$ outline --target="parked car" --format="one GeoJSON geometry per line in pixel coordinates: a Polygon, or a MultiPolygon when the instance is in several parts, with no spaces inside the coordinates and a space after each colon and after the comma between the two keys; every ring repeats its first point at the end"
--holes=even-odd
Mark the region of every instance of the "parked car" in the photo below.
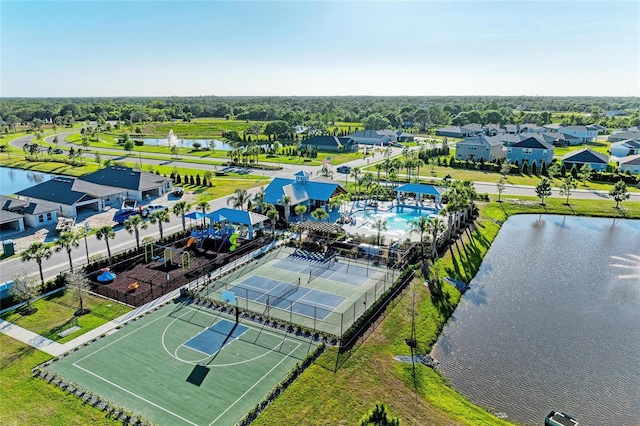
{"type": "Polygon", "coordinates": [[[59,148],[54,148],[52,152],[55,154],[62,154],[63,152],[63,150],[59,148]]]}
{"type": "Polygon", "coordinates": [[[141,213],[143,217],[146,217],[154,213],[154,212],[163,210],[167,211],[169,210],[169,206],[160,204],[151,204],[144,207],[143,208],[141,213]]]}
{"type": "Polygon", "coordinates": [[[337,172],[340,173],[345,174],[349,174],[351,171],[351,167],[349,166],[341,166],[337,168],[337,172]]]}

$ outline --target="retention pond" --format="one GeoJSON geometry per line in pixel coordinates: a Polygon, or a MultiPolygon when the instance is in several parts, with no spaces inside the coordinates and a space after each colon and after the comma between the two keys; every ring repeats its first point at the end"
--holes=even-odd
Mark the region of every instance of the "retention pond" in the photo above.
{"type": "Polygon", "coordinates": [[[554,216],[523,215],[510,218],[504,225],[485,258],[479,271],[436,345],[433,354],[440,362],[439,368],[455,388],[479,405],[495,412],[505,412],[511,420],[526,424],[542,424],[545,416],[552,409],[566,412],[577,418],[581,425],[600,425],[605,424],[640,425],[640,220],[630,220],[554,216]]]}

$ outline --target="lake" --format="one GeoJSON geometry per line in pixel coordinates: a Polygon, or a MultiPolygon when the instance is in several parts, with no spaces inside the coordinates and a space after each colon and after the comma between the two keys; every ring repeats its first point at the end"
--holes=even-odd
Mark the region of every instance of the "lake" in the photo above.
{"type": "Polygon", "coordinates": [[[432,355],[440,361],[439,369],[456,389],[476,403],[494,412],[505,412],[510,419],[526,424],[542,424],[549,410],[563,411],[577,418],[581,426],[609,424],[640,425],[640,220],[629,220],[554,216],[522,215],[510,218],[503,226],[485,258],[479,271],[434,348],[432,355]]]}
{"type": "Polygon", "coordinates": [[[37,172],[26,170],[3,167],[0,167],[0,194],[5,195],[10,195],[50,179],[55,175],[45,173],[37,172]]]}

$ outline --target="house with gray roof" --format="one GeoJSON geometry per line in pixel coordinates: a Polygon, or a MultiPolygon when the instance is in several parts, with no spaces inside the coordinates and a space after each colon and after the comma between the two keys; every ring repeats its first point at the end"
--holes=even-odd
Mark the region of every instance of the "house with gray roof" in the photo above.
{"type": "Polygon", "coordinates": [[[141,201],[146,199],[155,198],[172,191],[172,182],[169,178],[135,169],[123,167],[111,166],[86,175],[80,176],[78,180],[98,185],[119,188],[126,198],[141,201]]]}
{"type": "Polygon", "coordinates": [[[518,164],[522,164],[526,161],[530,166],[535,162],[540,167],[544,164],[550,164],[553,158],[554,148],[552,144],[549,144],[534,137],[529,137],[511,146],[507,147],[506,157],[509,162],[512,163],[518,162],[518,164]]]}
{"type": "Polygon", "coordinates": [[[492,162],[498,159],[505,158],[505,152],[503,148],[503,143],[500,136],[489,136],[481,135],[468,138],[456,143],[456,159],[460,160],[492,162]]]}
{"type": "Polygon", "coordinates": [[[619,168],[620,172],[624,173],[628,172],[632,174],[640,174],[640,154],[629,156],[619,159],[619,168]]]}
{"type": "Polygon", "coordinates": [[[449,137],[462,138],[469,137],[482,134],[484,132],[483,125],[475,123],[471,123],[463,126],[449,126],[441,128],[436,130],[436,135],[449,137]]]}
{"type": "Polygon", "coordinates": [[[601,153],[586,147],[585,149],[568,152],[562,159],[562,163],[567,170],[571,170],[574,166],[579,169],[585,164],[590,164],[593,169],[597,171],[606,171],[607,169],[609,159],[607,155],[601,153]]]}
{"type": "Polygon", "coordinates": [[[384,130],[362,130],[348,135],[347,137],[354,139],[358,144],[367,145],[386,145],[390,142],[409,142],[414,141],[415,137],[413,135],[400,130],[382,129],[384,130]]]}
{"type": "Polygon", "coordinates": [[[577,125],[572,126],[562,126],[557,131],[566,135],[573,136],[575,139],[570,140],[570,145],[576,145],[584,143],[594,142],[599,132],[598,129],[589,126],[577,125]]]}
{"type": "Polygon", "coordinates": [[[324,208],[329,212],[331,198],[348,192],[338,182],[319,176],[312,178],[309,172],[300,171],[295,174],[293,179],[289,178],[275,177],[265,189],[264,202],[275,205],[279,212],[284,215],[286,221],[291,214],[294,214],[295,207],[299,205],[305,205],[309,213],[318,208],[324,208]],[[285,197],[288,197],[289,201],[287,205],[284,204],[285,197]]]}
{"type": "Polygon", "coordinates": [[[341,152],[358,152],[358,143],[353,139],[349,137],[323,136],[314,136],[304,140],[300,144],[301,148],[308,147],[312,148],[318,151],[341,152]]]}
{"type": "Polygon", "coordinates": [[[640,140],[640,131],[632,130],[628,131],[625,131],[616,133],[609,136],[608,136],[607,140],[610,142],[618,142],[631,139],[636,140],[640,140]]]}
{"type": "Polygon", "coordinates": [[[620,158],[632,155],[640,154],[640,139],[636,140],[632,139],[628,139],[623,141],[612,143],[610,147],[610,152],[612,156],[615,156],[620,158]]]}
{"type": "Polygon", "coordinates": [[[0,227],[4,230],[24,231],[25,227],[38,228],[49,225],[56,224],[57,222],[56,206],[45,202],[39,202],[27,201],[0,195],[0,227]]]}

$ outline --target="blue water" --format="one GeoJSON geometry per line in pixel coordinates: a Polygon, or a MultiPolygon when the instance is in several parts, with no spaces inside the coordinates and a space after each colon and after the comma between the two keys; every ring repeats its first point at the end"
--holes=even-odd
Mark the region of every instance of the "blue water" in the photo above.
{"type": "Polygon", "coordinates": [[[54,175],[46,173],[36,172],[25,170],[9,168],[4,167],[0,167],[0,194],[5,195],[9,195],[51,179],[54,175]]]}
{"type": "Polygon", "coordinates": [[[484,259],[481,267],[434,348],[434,355],[440,362],[439,368],[454,387],[476,403],[494,412],[506,412],[510,419],[528,425],[540,425],[549,410],[564,411],[577,418],[580,425],[640,425],[640,220],[527,215],[508,218],[484,259]]]}
{"type": "Polygon", "coordinates": [[[354,212],[350,216],[356,219],[356,225],[358,229],[372,230],[377,232],[373,226],[377,220],[386,220],[387,231],[383,234],[403,235],[410,232],[411,226],[410,221],[414,220],[420,216],[427,216],[436,212],[432,209],[417,209],[405,207],[399,207],[395,206],[388,210],[377,210],[371,209],[354,212]]]}
{"type": "MultiPolygon", "coordinates": [[[[192,148],[194,143],[197,142],[201,144],[201,148],[208,148],[210,145],[210,141],[213,140],[215,145],[214,150],[223,151],[230,151],[234,149],[233,145],[216,139],[177,139],[175,144],[179,147],[184,148],[192,148]]],[[[161,139],[145,138],[143,140],[145,145],[162,146],[168,146],[168,138],[161,139]]],[[[267,145],[263,145],[261,146],[267,147],[267,145]]]]}

